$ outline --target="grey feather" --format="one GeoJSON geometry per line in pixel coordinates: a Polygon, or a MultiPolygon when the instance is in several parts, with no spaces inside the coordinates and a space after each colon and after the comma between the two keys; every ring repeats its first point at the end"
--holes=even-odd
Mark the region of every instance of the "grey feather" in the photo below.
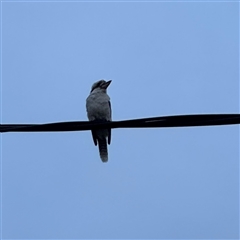
{"type": "Polygon", "coordinates": [[[107,143],[106,139],[98,139],[98,145],[99,149],[100,157],[103,162],[107,162],[108,160],[108,156],[107,143]]]}

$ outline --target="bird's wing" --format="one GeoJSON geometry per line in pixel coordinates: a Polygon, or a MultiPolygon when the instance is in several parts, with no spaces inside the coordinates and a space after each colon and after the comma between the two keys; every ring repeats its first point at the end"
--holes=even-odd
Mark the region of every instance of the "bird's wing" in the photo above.
{"type": "Polygon", "coordinates": [[[110,145],[111,141],[111,129],[108,129],[108,145],[110,145]]]}
{"type": "MultiPolygon", "coordinates": [[[[108,129],[108,145],[110,145],[111,141],[111,129],[108,129]]],[[[110,120],[112,120],[112,115],[111,106],[111,102],[109,101],[108,100],[110,112],[110,120]]]]}
{"type": "Polygon", "coordinates": [[[112,115],[111,104],[110,100],[108,101],[110,112],[110,120],[112,120],[112,115]]]}
{"type": "Polygon", "coordinates": [[[94,130],[91,130],[92,134],[92,136],[95,146],[97,146],[97,138],[96,134],[94,130]]]}

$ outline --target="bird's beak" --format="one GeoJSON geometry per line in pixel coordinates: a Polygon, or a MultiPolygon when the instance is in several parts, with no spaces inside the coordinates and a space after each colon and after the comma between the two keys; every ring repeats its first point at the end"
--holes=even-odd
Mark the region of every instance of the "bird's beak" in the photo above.
{"type": "Polygon", "coordinates": [[[102,83],[102,88],[107,89],[110,84],[112,81],[113,80],[110,80],[108,81],[103,84],[102,83]]]}

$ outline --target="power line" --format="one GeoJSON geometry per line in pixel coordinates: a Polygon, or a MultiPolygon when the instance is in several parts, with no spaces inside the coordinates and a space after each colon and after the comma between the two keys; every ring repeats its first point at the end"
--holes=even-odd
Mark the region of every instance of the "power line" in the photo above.
{"type": "Polygon", "coordinates": [[[199,114],[195,115],[185,115],[167,116],[147,118],[126,120],[121,121],[101,122],[78,121],[64,122],[60,122],[41,124],[0,124],[0,133],[11,132],[49,132],[72,131],[82,131],[95,129],[102,128],[112,128],[110,129],[119,128],[152,128],[175,127],[193,127],[204,126],[225,125],[240,124],[240,114],[199,114]]]}

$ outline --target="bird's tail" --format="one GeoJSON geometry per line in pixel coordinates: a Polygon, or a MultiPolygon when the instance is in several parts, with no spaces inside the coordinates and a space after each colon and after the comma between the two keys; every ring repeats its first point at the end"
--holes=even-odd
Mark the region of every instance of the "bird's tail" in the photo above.
{"type": "Polygon", "coordinates": [[[101,159],[103,162],[107,162],[108,160],[108,156],[107,143],[106,138],[102,138],[104,139],[98,139],[98,143],[99,151],[101,159]]]}

